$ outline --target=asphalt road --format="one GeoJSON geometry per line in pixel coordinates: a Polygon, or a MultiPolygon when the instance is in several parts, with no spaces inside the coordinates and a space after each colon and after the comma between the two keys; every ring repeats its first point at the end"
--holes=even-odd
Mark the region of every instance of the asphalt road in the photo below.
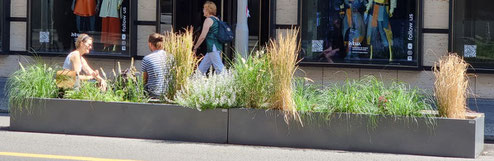
{"type": "MultiPolygon", "coordinates": [[[[236,145],[216,144],[183,142],[156,140],[133,139],[89,136],[37,133],[19,132],[8,131],[9,121],[9,117],[4,113],[0,113],[0,161],[6,160],[11,161],[31,161],[60,160],[148,160],[213,160],[217,161],[228,160],[265,160],[274,161],[278,160],[282,161],[309,160],[336,160],[341,161],[352,160],[404,160],[421,161],[425,160],[429,161],[470,160],[474,159],[438,157],[429,156],[407,155],[342,151],[330,150],[304,149],[236,145]]],[[[486,144],[483,155],[474,160],[494,160],[494,144],[486,144]]]]}

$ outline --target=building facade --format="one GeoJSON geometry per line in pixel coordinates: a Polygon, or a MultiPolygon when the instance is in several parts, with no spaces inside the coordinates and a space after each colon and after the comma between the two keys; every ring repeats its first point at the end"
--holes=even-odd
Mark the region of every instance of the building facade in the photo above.
{"type": "MultiPolygon", "coordinates": [[[[449,52],[456,52],[463,56],[472,66],[470,73],[470,89],[471,97],[486,98],[494,98],[494,29],[489,24],[494,21],[494,2],[486,0],[296,0],[248,0],[249,47],[260,46],[293,26],[301,27],[301,59],[299,76],[306,76],[318,84],[325,85],[343,82],[347,79],[359,79],[367,75],[373,75],[388,83],[392,81],[403,81],[420,88],[432,90],[434,83],[434,77],[431,68],[438,59],[449,52]]],[[[0,0],[0,77],[5,77],[19,69],[18,62],[27,63],[35,59],[32,55],[36,55],[45,62],[61,64],[66,56],[73,48],[74,38],[81,33],[87,33],[95,38],[94,50],[89,56],[89,63],[96,69],[102,68],[106,71],[116,68],[118,62],[125,67],[129,65],[131,57],[135,58],[139,69],[142,57],[150,53],[147,44],[147,36],[152,32],[178,31],[188,26],[194,26],[193,30],[198,36],[203,21],[202,6],[204,0],[86,0],[92,3],[82,4],[83,0],[0,0]],[[81,8],[91,8],[82,12],[81,8]]],[[[237,13],[237,0],[213,0],[218,6],[218,15],[225,21],[235,26],[237,13]]],[[[232,51],[224,51],[228,55],[232,51]]]]}

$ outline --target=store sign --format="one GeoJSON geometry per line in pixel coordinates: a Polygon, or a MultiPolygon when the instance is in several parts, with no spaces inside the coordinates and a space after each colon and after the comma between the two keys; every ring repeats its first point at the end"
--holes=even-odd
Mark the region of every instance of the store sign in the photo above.
{"type": "Polygon", "coordinates": [[[316,0],[305,0],[301,2],[302,10],[301,14],[302,22],[301,26],[302,38],[302,50],[300,54],[302,62],[335,63],[370,64],[374,64],[418,66],[417,55],[417,8],[418,4],[417,0],[328,0],[324,1],[316,0]]]}

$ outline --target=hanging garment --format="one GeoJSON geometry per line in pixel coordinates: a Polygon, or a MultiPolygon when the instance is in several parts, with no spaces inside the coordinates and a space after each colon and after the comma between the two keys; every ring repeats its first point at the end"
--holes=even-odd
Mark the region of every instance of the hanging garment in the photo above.
{"type": "Polygon", "coordinates": [[[76,0],[73,13],[79,16],[87,17],[92,16],[96,14],[96,4],[95,0],[76,0]]]}
{"type": "Polygon", "coordinates": [[[110,17],[119,18],[120,12],[120,8],[123,1],[124,0],[103,0],[101,5],[100,14],[99,16],[102,17],[110,17]]]}
{"type": "Polygon", "coordinates": [[[389,19],[392,15],[393,12],[396,7],[396,0],[370,0],[367,6],[367,11],[370,15],[369,14],[369,19],[367,33],[367,43],[370,47],[370,59],[372,59],[374,50],[376,50],[375,45],[377,43],[380,41],[381,44],[378,46],[382,46],[389,51],[389,61],[393,61],[392,45],[393,47],[393,38],[391,26],[389,19]]]}
{"type": "Polygon", "coordinates": [[[103,0],[101,5],[100,14],[99,16],[102,17],[102,22],[101,41],[104,45],[104,47],[107,47],[111,45],[117,45],[118,43],[119,38],[121,34],[121,25],[119,13],[120,13],[120,8],[123,1],[124,0],[103,0]]]}
{"type": "Polygon", "coordinates": [[[120,24],[121,26],[120,20],[119,18],[109,17],[105,17],[103,18],[102,19],[102,24],[101,41],[104,45],[104,47],[107,47],[111,45],[117,45],[120,37],[121,35],[121,31],[120,24]]]}

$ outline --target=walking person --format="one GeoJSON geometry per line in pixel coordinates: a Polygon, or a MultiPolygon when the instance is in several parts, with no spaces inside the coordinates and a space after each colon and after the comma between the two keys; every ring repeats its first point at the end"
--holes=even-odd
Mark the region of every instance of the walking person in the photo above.
{"type": "Polygon", "coordinates": [[[220,43],[216,37],[218,33],[219,27],[219,20],[216,16],[217,8],[214,3],[210,1],[206,1],[203,7],[203,14],[206,18],[204,22],[201,34],[196,44],[194,45],[193,52],[196,53],[200,45],[205,41],[207,48],[207,52],[198,67],[199,71],[203,73],[203,74],[207,72],[212,64],[216,72],[217,73],[222,73],[224,66],[220,55],[224,45],[220,43]]]}
{"type": "Polygon", "coordinates": [[[165,52],[163,44],[164,38],[163,36],[157,33],[152,33],[154,34],[149,35],[148,42],[148,46],[152,53],[144,57],[142,61],[143,80],[145,89],[151,98],[159,99],[166,94],[168,90],[171,77],[170,71],[174,60],[173,55],[165,52]]]}

